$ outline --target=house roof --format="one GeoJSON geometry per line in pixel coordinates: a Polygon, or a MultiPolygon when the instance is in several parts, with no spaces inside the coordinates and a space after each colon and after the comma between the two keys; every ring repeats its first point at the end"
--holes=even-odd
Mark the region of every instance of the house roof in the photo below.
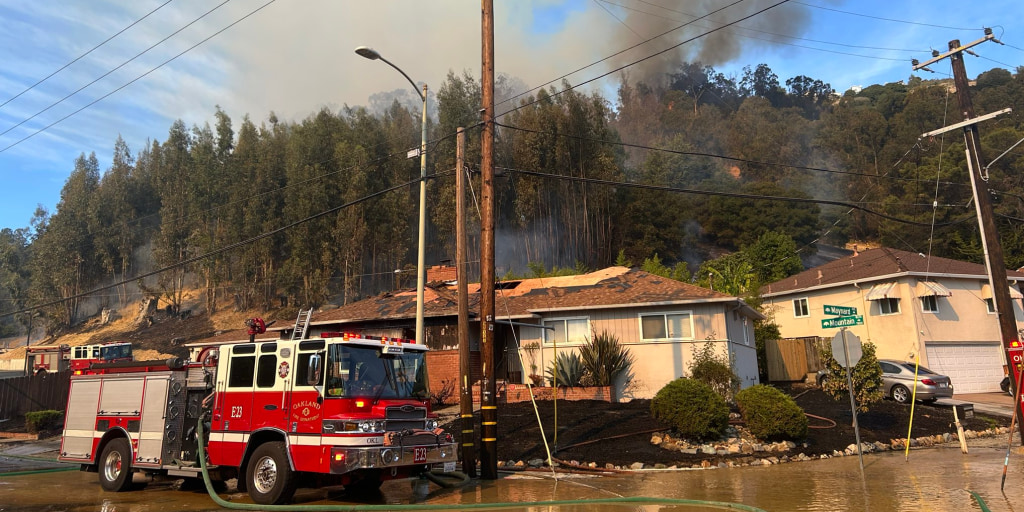
{"type": "MultiPolygon", "coordinates": [[[[532,317],[542,312],[688,303],[738,301],[737,297],[625,267],[610,267],[592,273],[570,276],[528,279],[500,282],[496,288],[496,316],[500,319],[532,317]]],[[[381,295],[314,314],[311,324],[345,323],[362,321],[415,318],[415,290],[410,289],[381,295]]],[[[424,292],[424,317],[457,316],[457,290],[455,285],[440,283],[429,283],[424,292]]],[[[479,311],[480,283],[471,283],[467,286],[469,291],[469,308],[472,314],[479,311]]],[[[750,316],[756,317],[760,314],[743,304],[750,316]]]]}
{"type": "MultiPolygon", "coordinates": [[[[986,266],[978,264],[934,256],[928,257],[922,254],[883,247],[857,252],[850,256],[841,258],[764,286],[761,290],[763,295],[772,296],[814,288],[826,288],[853,282],[862,282],[909,275],[941,277],[976,277],[980,279],[987,279],[986,266]]],[[[1024,280],[1024,273],[1017,271],[1007,271],[1007,276],[1012,280],[1024,280]]]]}

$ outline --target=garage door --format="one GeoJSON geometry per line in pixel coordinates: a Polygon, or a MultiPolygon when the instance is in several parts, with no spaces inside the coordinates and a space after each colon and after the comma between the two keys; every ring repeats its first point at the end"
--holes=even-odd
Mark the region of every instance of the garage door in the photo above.
{"type": "Polygon", "coordinates": [[[933,371],[950,376],[956,393],[999,392],[999,383],[1003,376],[1002,356],[1000,343],[985,344],[926,344],[926,351],[928,366],[933,371]]]}

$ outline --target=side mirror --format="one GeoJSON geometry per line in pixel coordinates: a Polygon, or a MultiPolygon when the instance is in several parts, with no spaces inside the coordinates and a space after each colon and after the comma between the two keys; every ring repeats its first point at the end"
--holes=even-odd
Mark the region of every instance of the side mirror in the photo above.
{"type": "Polygon", "coordinates": [[[321,362],[322,358],[320,354],[314,354],[310,356],[307,372],[307,385],[319,385],[321,378],[321,370],[322,366],[321,362]]]}

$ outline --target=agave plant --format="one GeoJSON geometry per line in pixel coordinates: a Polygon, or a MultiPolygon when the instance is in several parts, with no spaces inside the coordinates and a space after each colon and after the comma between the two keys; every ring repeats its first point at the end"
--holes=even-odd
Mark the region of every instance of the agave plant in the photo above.
{"type": "Polygon", "coordinates": [[[633,355],[624,347],[620,343],[616,336],[603,330],[600,334],[594,333],[580,349],[582,363],[594,385],[599,386],[611,386],[620,375],[629,375],[634,361],[633,355]]]}
{"type": "Polygon", "coordinates": [[[547,370],[547,377],[553,386],[558,385],[572,387],[580,386],[585,373],[585,368],[582,360],[579,355],[574,351],[564,352],[558,354],[556,360],[547,370]],[[557,373],[557,381],[554,377],[557,373]]]}

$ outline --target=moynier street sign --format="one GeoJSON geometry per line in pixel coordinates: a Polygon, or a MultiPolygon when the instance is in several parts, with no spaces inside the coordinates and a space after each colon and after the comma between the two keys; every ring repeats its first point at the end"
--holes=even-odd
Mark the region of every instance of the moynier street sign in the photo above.
{"type": "Polygon", "coordinates": [[[857,309],[854,307],[849,307],[829,305],[824,305],[824,314],[828,315],[849,316],[857,314],[857,309]]]}
{"type": "Polygon", "coordinates": [[[848,327],[858,325],[863,325],[864,321],[862,315],[856,315],[852,316],[844,316],[828,319],[821,320],[822,328],[835,328],[848,327]]]}

